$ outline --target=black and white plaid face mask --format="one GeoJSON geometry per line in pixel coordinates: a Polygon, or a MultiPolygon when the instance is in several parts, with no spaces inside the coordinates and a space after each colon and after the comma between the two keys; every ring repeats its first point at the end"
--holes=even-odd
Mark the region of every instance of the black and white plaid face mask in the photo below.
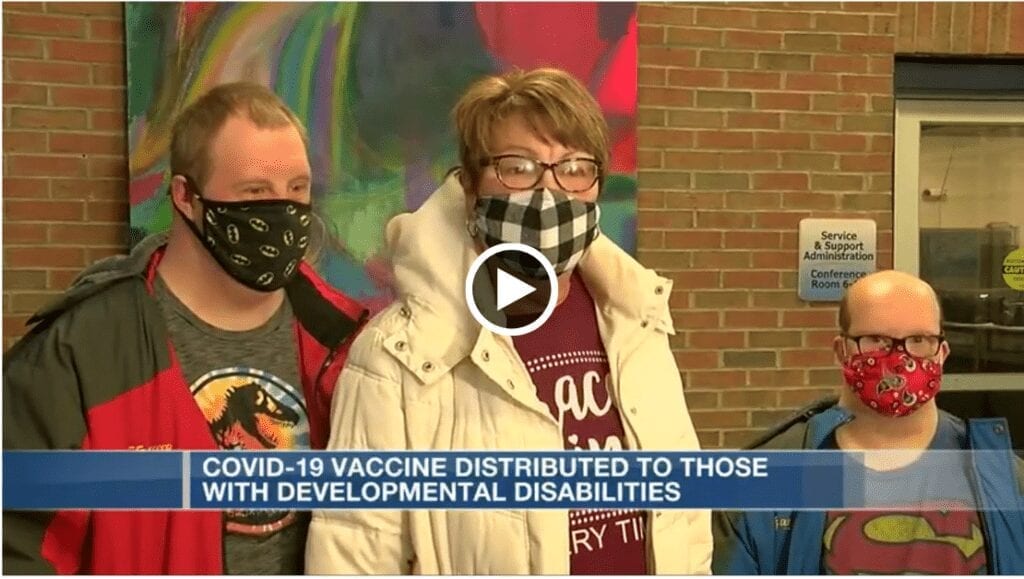
{"type": "MultiPolygon", "coordinates": [[[[599,234],[598,221],[599,211],[596,203],[581,201],[564,192],[542,188],[532,191],[493,196],[479,196],[476,205],[476,229],[481,240],[489,247],[503,243],[520,243],[536,249],[544,255],[559,275],[572,270],[599,234]]],[[[515,253],[501,253],[511,271],[531,278],[544,279],[546,274],[533,258],[521,263],[515,260],[515,253]]]]}
{"type": "Polygon", "coordinates": [[[274,291],[281,288],[294,277],[309,245],[311,217],[311,205],[285,200],[268,200],[233,202],[218,202],[199,197],[203,207],[202,214],[203,226],[201,231],[195,223],[183,215],[185,222],[223,269],[233,278],[247,287],[260,291],[274,291]]]}

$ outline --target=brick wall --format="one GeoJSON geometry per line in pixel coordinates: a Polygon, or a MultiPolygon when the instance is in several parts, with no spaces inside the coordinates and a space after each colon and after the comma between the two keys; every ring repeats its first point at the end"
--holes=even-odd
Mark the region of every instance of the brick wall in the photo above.
{"type": "Polygon", "coordinates": [[[122,4],[114,3],[3,3],[3,10],[3,331],[5,347],[24,331],[24,322],[30,314],[66,287],[81,268],[99,258],[125,250],[128,218],[126,140],[125,78],[122,4]]]}
{"type": "MultiPolygon", "coordinates": [[[[641,4],[640,9],[639,258],[677,282],[672,302],[679,332],[673,341],[701,438],[707,446],[736,446],[804,401],[831,391],[838,380],[829,348],[835,322],[835,307],[806,305],[796,298],[797,224],[802,217],[869,217],[878,221],[882,267],[891,265],[892,54],[1024,54],[1024,4],[873,3],[683,4],[641,4]]],[[[84,264],[125,248],[127,214],[123,14],[120,3],[7,3],[3,3],[4,31],[3,327],[5,346],[22,333],[26,316],[67,285],[84,264]]]]}
{"type": "Polygon", "coordinates": [[[830,349],[836,326],[836,307],[806,304],[797,299],[797,223],[804,217],[872,218],[878,223],[879,267],[892,267],[893,53],[1006,55],[1024,53],[1024,4],[868,3],[827,3],[641,4],[640,9],[639,258],[676,280],[672,303],[679,331],[674,342],[700,438],[708,446],[737,447],[806,401],[833,391],[841,383],[830,349]]]}

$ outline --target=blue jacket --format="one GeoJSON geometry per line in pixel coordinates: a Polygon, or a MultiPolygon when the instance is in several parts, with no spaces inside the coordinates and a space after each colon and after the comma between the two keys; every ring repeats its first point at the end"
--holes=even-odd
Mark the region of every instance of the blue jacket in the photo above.
{"type": "MultiPolygon", "coordinates": [[[[822,543],[827,514],[823,511],[731,511],[714,513],[715,544],[712,567],[714,574],[818,575],[822,573],[822,543]]],[[[973,460],[974,485],[978,492],[979,512],[984,530],[988,570],[989,574],[1024,574],[1024,462],[1014,455],[1005,419],[978,419],[965,422],[953,418],[964,449],[996,451],[975,454],[973,460]],[[1016,510],[986,510],[986,505],[1017,505],[1016,510]]],[[[772,449],[821,449],[838,427],[853,419],[851,414],[836,405],[833,399],[813,405],[754,444],[751,448],[772,449]]]]}

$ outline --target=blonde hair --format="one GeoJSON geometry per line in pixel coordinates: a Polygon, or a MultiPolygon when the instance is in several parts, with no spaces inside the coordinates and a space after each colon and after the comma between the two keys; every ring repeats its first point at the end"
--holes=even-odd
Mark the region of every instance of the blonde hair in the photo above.
{"type": "Polygon", "coordinates": [[[211,171],[211,161],[209,150],[212,140],[231,116],[244,115],[260,128],[273,129],[293,125],[308,148],[307,134],[300,120],[275,93],[265,86],[250,82],[238,82],[216,86],[182,111],[176,119],[172,131],[170,151],[170,170],[172,175],[183,175],[191,177],[200,188],[206,183],[211,171]]]}
{"type": "Polygon", "coordinates": [[[521,115],[536,135],[553,139],[563,145],[575,148],[595,156],[602,166],[607,166],[609,154],[609,140],[607,123],[596,100],[576,78],[564,71],[552,68],[542,68],[529,71],[515,70],[502,74],[485,77],[473,83],[456,104],[452,112],[459,142],[460,164],[474,187],[478,184],[482,171],[482,163],[494,153],[490,148],[491,133],[495,125],[514,115],[521,115]]]}

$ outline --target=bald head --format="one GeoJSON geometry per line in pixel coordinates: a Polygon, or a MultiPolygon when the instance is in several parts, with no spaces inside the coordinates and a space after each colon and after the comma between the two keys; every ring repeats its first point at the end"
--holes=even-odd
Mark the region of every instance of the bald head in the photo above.
{"type": "Polygon", "coordinates": [[[941,334],[941,309],[937,295],[931,286],[915,276],[900,271],[886,270],[864,276],[851,285],[841,301],[839,315],[841,328],[844,333],[852,335],[879,334],[897,337],[919,334],[941,334]]]}

